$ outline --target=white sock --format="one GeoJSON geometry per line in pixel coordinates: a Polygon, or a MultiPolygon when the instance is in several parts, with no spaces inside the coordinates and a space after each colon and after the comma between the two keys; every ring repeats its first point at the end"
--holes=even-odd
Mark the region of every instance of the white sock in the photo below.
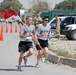
{"type": "Polygon", "coordinates": [[[39,60],[37,60],[37,64],[39,64],[39,60]]]}

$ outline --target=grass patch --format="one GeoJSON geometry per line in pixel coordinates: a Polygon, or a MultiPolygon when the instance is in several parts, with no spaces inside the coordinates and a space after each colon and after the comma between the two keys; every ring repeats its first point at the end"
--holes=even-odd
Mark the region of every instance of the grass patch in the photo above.
{"type": "Polygon", "coordinates": [[[72,58],[76,59],[76,54],[71,54],[67,51],[65,51],[58,49],[54,49],[56,50],[52,49],[51,45],[49,45],[49,50],[55,53],[60,56],[71,58],[72,58]]]}

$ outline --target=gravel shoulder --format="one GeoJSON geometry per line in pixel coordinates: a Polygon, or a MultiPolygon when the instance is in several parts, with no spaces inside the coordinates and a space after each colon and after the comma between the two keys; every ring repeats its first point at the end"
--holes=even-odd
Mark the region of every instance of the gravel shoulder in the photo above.
{"type": "Polygon", "coordinates": [[[53,39],[49,40],[49,43],[52,49],[56,50],[60,50],[67,51],[72,54],[75,54],[76,52],[76,41],[74,40],[66,40],[68,39],[64,36],[61,36],[61,40],[57,40],[57,38],[51,38],[53,39]]]}

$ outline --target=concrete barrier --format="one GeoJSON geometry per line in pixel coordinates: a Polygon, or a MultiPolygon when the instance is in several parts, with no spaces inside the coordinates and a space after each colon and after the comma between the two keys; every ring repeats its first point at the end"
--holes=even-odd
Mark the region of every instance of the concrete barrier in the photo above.
{"type": "Polygon", "coordinates": [[[71,58],[63,57],[57,55],[51,54],[49,54],[48,57],[49,62],[51,62],[57,64],[62,64],[70,66],[76,68],[76,59],[71,58]]]}
{"type": "Polygon", "coordinates": [[[48,60],[53,63],[57,64],[58,62],[59,57],[55,55],[49,54],[48,56],[48,60]]]}

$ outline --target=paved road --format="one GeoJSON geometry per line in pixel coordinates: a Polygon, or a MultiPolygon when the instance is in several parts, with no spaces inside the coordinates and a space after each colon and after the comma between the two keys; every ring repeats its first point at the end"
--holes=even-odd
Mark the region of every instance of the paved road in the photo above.
{"type": "MultiPolygon", "coordinates": [[[[22,75],[20,74],[25,75],[42,75],[40,74],[45,75],[76,75],[76,72],[72,70],[65,69],[61,67],[59,67],[51,63],[44,63],[40,62],[40,68],[36,68],[34,67],[36,63],[36,55],[37,55],[36,51],[35,51],[33,56],[28,59],[28,62],[26,67],[22,67],[23,72],[22,70],[22,72],[17,71],[17,67],[16,66],[18,62],[18,59],[19,55],[17,46],[19,41],[18,33],[4,33],[4,41],[0,41],[0,75],[22,75]]],[[[22,64],[23,66],[23,61],[22,64]]]]}

